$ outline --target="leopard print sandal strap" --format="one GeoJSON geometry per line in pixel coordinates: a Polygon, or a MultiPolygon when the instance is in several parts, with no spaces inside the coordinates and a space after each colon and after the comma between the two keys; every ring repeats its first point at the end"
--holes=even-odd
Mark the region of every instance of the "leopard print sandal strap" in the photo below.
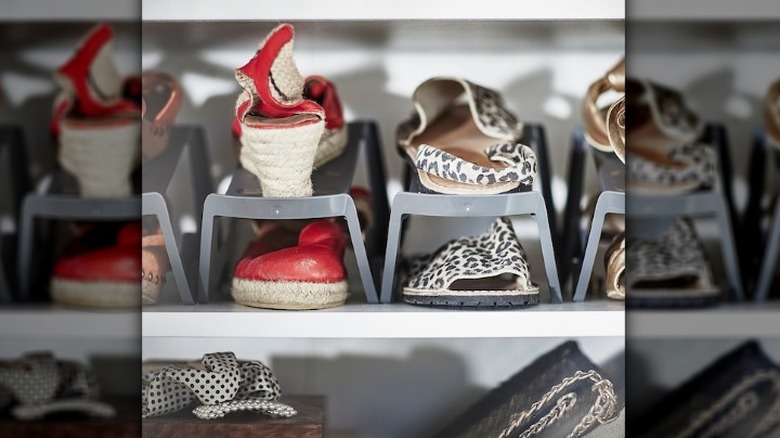
{"type": "Polygon", "coordinates": [[[402,293],[405,301],[414,304],[490,307],[501,306],[520,306],[538,303],[539,288],[530,281],[530,271],[525,253],[512,228],[511,223],[508,218],[498,218],[491,226],[487,233],[474,237],[465,237],[453,240],[439,249],[424,266],[418,264],[413,270],[409,280],[402,293]]]}
{"type": "Polygon", "coordinates": [[[712,187],[716,183],[718,176],[718,157],[716,151],[707,145],[699,143],[685,144],[672,150],[667,157],[666,163],[662,164],[638,154],[632,154],[628,161],[627,182],[628,187],[638,193],[679,193],[712,187]]]}
{"type": "Polygon", "coordinates": [[[440,178],[457,182],[475,185],[483,185],[499,183],[519,183],[524,186],[532,186],[536,174],[537,166],[536,156],[531,148],[519,143],[500,143],[489,146],[485,151],[485,155],[493,162],[504,164],[508,167],[498,168],[481,166],[458,157],[446,151],[427,144],[421,145],[418,149],[415,165],[420,170],[440,178]]]}

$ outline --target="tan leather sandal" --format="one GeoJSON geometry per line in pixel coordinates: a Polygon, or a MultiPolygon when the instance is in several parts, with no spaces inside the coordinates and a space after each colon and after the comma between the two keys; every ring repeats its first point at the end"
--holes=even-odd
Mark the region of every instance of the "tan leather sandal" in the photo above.
{"type": "Polygon", "coordinates": [[[775,148],[780,149],[780,79],[778,79],[769,87],[764,103],[763,112],[765,127],[768,142],[775,148]]]}
{"type": "MultiPolygon", "coordinates": [[[[625,120],[625,104],[622,105],[622,110],[615,108],[618,112],[613,116],[614,120],[612,124],[608,123],[608,118],[610,110],[617,101],[602,107],[598,104],[599,98],[606,93],[610,92],[625,93],[625,59],[622,59],[603,76],[591,84],[583,101],[582,112],[586,140],[593,147],[603,152],[615,152],[621,161],[625,162],[625,149],[624,145],[617,150],[613,146],[610,137],[610,127],[617,128],[615,123],[619,120],[625,120]]],[[[623,129],[625,129],[625,122],[623,121],[623,129]]]]}

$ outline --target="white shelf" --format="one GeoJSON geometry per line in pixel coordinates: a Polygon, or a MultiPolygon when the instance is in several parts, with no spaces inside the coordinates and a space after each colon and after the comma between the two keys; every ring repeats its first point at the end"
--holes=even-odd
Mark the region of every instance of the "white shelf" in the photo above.
{"type": "Polygon", "coordinates": [[[725,305],[709,309],[656,311],[630,310],[626,322],[628,336],[634,339],[664,339],[763,338],[780,338],[780,303],[762,304],[743,303],[725,305]]]}
{"type": "Polygon", "coordinates": [[[326,3],[310,0],[288,0],[280,2],[261,2],[246,0],[237,0],[216,4],[210,0],[190,0],[184,5],[178,0],[143,0],[142,12],[144,21],[200,21],[259,20],[263,21],[292,20],[477,20],[592,20],[600,19],[623,20],[625,13],[625,0],[569,0],[523,1],[489,0],[458,2],[443,0],[420,1],[416,0],[374,1],[360,2],[345,0],[332,0],[326,3]]]}
{"type": "Polygon", "coordinates": [[[42,304],[40,305],[29,305],[0,308],[0,340],[15,339],[63,339],[86,340],[132,340],[137,339],[140,329],[140,318],[137,310],[86,310],[63,308],[52,305],[42,304]]]}
{"type": "Polygon", "coordinates": [[[97,0],[4,0],[0,9],[0,15],[3,21],[121,21],[139,20],[141,11],[141,0],[135,0],[113,1],[97,0]]]}
{"type": "Polygon", "coordinates": [[[624,304],[617,302],[595,301],[583,303],[567,303],[562,305],[544,304],[525,309],[513,310],[474,310],[440,309],[408,305],[402,303],[381,305],[351,304],[337,308],[315,311],[284,311],[255,309],[231,303],[224,303],[192,306],[174,305],[144,307],[142,323],[144,337],[150,337],[313,338],[497,338],[625,336],[625,319],[624,304]]]}
{"type": "Polygon", "coordinates": [[[780,17],[780,9],[776,0],[658,0],[627,0],[627,7],[629,19],[650,20],[663,20],[676,21],[691,20],[695,21],[716,20],[734,21],[739,20],[774,20],[780,17]]]}

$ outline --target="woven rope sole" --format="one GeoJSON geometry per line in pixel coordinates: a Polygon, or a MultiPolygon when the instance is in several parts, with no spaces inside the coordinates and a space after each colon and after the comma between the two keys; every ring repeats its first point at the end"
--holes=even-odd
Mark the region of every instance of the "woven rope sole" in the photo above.
{"type": "Polygon", "coordinates": [[[156,284],[150,281],[143,280],[142,283],[142,304],[146,305],[158,303],[162,290],[164,283],[161,281],[156,284]]]}
{"type": "Polygon", "coordinates": [[[318,146],[314,163],[314,167],[317,168],[342,154],[347,144],[347,129],[345,125],[343,127],[329,131],[326,130],[322,137],[318,146]]]}
{"type": "Polygon", "coordinates": [[[240,161],[242,166],[259,179],[263,197],[304,197],[311,196],[313,192],[311,176],[318,145],[325,126],[324,120],[319,122],[288,128],[272,129],[252,128],[242,123],[240,161]]]}
{"type": "Polygon", "coordinates": [[[346,280],[334,283],[284,282],[259,281],[234,278],[232,284],[232,296],[237,303],[247,306],[276,309],[298,310],[319,309],[337,307],[344,304],[348,296],[348,284],[346,280]]]}
{"type": "Polygon", "coordinates": [[[81,195],[85,197],[122,197],[130,195],[132,190],[130,179],[130,174],[140,158],[140,123],[136,121],[130,121],[118,126],[91,126],[87,128],[75,128],[63,123],[59,161],[63,167],[75,176],[79,183],[81,195]]]}
{"type": "Polygon", "coordinates": [[[53,278],[51,284],[50,292],[53,301],[63,304],[81,306],[110,308],[119,307],[136,307],[140,305],[141,299],[141,285],[137,282],[80,281],[53,278]]]}

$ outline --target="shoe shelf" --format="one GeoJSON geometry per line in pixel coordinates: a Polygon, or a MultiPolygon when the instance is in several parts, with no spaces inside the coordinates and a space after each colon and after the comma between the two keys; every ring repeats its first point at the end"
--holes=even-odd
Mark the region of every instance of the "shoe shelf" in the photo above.
{"type": "Polygon", "coordinates": [[[732,180],[729,150],[725,128],[721,125],[707,124],[703,138],[704,143],[711,145],[717,150],[720,167],[720,179],[713,188],[684,194],[664,195],[636,195],[629,196],[626,207],[629,217],[638,219],[669,220],[682,216],[698,218],[705,217],[713,217],[717,220],[720,233],[719,243],[732,301],[744,301],[743,285],[734,232],[735,217],[730,186],[726,186],[723,182],[732,180]]]}
{"type": "Polygon", "coordinates": [[[780,202],[776,202],[774,212],[770,215],[768,228],[763,228],[763,202],[766,195],[766,183],[767,165],[771,166],[770,175],[776,174],[780,168],[780,153],[770,146],[767,141],[763,129],[758,129],[754,135],[752,152],[750,162],[750,194],[742,225],[742,235],[748,236],[742,241],[741,256],[743,260],[743,271],[747,279],[757,278],[755,288],[754,299],[759,302],[765,301],[769,296],[773,286],[777,289],[780,285],[776,280],[776,276],[779,271],[778,264],[780,257],[780,202]]]}
{"type": "Polygon", "coordinates": [[[780,12],[775,2],[762,0],[747,0],[736,4],[730,0],[689,0],[682,2],[675,0],[657,0],[648,2],[644,0],[626,0],[626,7],[630,12],[631,20],[678,21],[747,20],[771,20],[780,18],[780,12]]]}
{"type": "Polygon", "coordinates": [[[411,0],[400,0],[393,2],[351,2],[347,0],[333,0],[325,6],[312,0],[297,0],[294,7],[284,2],[266,4],[261,8],[249,0],[237,0],[215,7],[210,0],[191,0],[185,9],[174,0],[143,1],[142,16],[144,21],[209,21],[280,20],[491,20],[590,20],[598,19],[623,20],[625,13],[624,0],[594,0],[586,3],[573,0],[552,0],[544,2],[510,3],[500,0],[487,0],[479,2],[452,2],[437,0],[422,3],[411,0]]]}
{"type": "MultiPolygon", "coordinates": [[[[377,302],[376,286],[371,269],[371,259],[363,239],[354,201],[348,193],[351,186],[360,149],[363,148],[370,169],[383,169],[382,162],[371,161],[381,159],[381,154],[369,152],[373,149],[379,150],[376,134],[376,126],[371,122],[351,122],[348,127],[348,142],[344,152],[340,156],[317,169],[312,173],[313,196],[301,198],[264,198],[257,178],[244,169],[235,170],[226,195],[213,193],[207,196],[203,209],[200,255],[200,276],[199,303],[209,303],[210,293],[225,282],[227,252],[231,245],[220,245],[219,229],[216,225],[216,218],[235,219],[305,219],[342,217],[346,219],[353,250],[355,254],[366,301],[370,303],[377,302]]],[[[383,184],[372,185],[375,202],[382,203],[381,194],[386,193],[383,184]]],[[[377,223],[383,223],[383,218],[376,218],[377,223]]],[[[227,236],[223,242],[232,240],[227,236]]]]}
{"type": "Polygon", "coordinates": [[[4,21],[45,21],[49,22],[56,21],[78,22],[89,21],[137,21],[140,17],[140,2],[133,1],[108,2],[100,0],[76,0],[62,1],[36,0],[12,0],[3,2],[2,17],[4,21]]]}
{"type": "Polygon", "coordinates": [[[625,166],[614,153],[607,153],[595,150],[588,145],[581,127],[574,131],[569,174],[569,192],[565,211],[562,259],[561,265],[579,267],[579,274],[576,269],[565,271],[562,281],[565,285],[570,273],[576,281],[572,300],[578,302],[583,301],[591,285],[591,279],[598,248],[607,214],[618,214],[625,215],[625,166]],[[597,172],[601,191],[597,199],[585,247],[582,256],[578,255],[582,250],[582,232],[579,219],[583,216],[579,206],[584,189],[584,158],[588,150],[592,154],[597,172]]]}
{"type": "Polygon", "coordinates": [[[400,249],[403,243],[404,228],[404,220],[413,215],[436,217],[473,217],[532,216],[536,221],[550,296],[553,303],[563,303],[555,255],[554,230],[551,208],[550,174],[545,133],[543,127],[537,124],[525,124],[523,142],[533,148],[539,159],[539,174],[541,182],[541,193],[533,190],[524,192],[493,195],[479,195],[475,196],[427,194],[404,191],[395,195],[390,212],[389,230],[383,271],[380,301],[385,304],[393,301],[395,293],[400,289],[398,270],[400,249]]]}
{"type": "Polygon", "coordinates": [[[14,264],[17,258],[12,255],[16,248],[16,230],[18,226],[18,215],[24,194],[30,190],[31,183],[22,130],[16,126],[0,126],[0,185],[10,198],[8,204],[0,205],[0,221],[11,220],[13,229],[6,233],[0,226],[0,303],[11,302],[13,298],[14,280],[12,274],[16,268],[14,264]]]}
{"type": "Polygon", "coordinates": [[[202,218],[202,208],[205,198],[212,190],[209,178],[195,177],[195,175],[209,175],[209,162],[206,149],[205,136],[202,128],[197,126],[175,126],[171,133],[168,148],[160,155],[149,161],[143,163],[142,188],[142,216],[155,216],[162,232],[173,278],[183,304],[194,304],[196,299],[197,281],[197,251],[188,251],[190,244],[199,241],[200,237],[199,229],[195,233],[188,232],[181,235],[181,246],[177,242],[175,230],[169,213],[171,209],[165,194],[181,162],[187,160],[190,167],[192,194],[193,217],[202,218]]]}
{"type": "Polygon", "coordinates": [[[322,396],[284,396],[279,401],[294,407],[298,414],[290,418],[273,418],[252,412],[240,412],[228,414],[223,418],[205,421],[197,418],[187,408],[164,416],[143,419],[141,425],[143,436],[149,438],[179,436],[186,436],[192,438],[222,436],[252,436],[275,437],[320,438],[324,436],[325,430],[326,408],[326,398],[322,396]]]}
{"type": "Polygon", "coordinates": [[[86,221],[137,220],[141,211],[141,197],[132,195],[120,198],[85,198],[78,195],[78,185],[74,177],[62,170],[54,170],[50,176],[48,186],[40,193],[30,193],[26,195],[22,204],[19,227],[19,239],[18,250],[19,264],[18,269],[20,301],[27,301],[30,297],[31,279],[35,246],[34,234],[36,227],[36,220],[40,219],[59,220],[81,220],[86,221]]]}
{"type": "Polygon", "coordinates": [[[100,309],[92,310],[63,307],[52,304],[39,304],[20,304],[0,307],[0,340],[15,339],[37,339],[41,340],[62,339],[69,339],[78,341],[97,340],[112,340],[131,341],[138,338],[140,319],[138,309],[100,309]]]}
{"type": "Polygon", "coordinates": [[[230,302],[205,304],[194,306],[158,305],[145,308],[142,317],[142,331],[145,337],[284,338],[525,338],[560,337],[622,337],[625,331],[625,312],[623,303],[607,301],[589,301],[562,305],[542,304],[521,310],[504,310],[474,311],[432,308],[399,303],[381,305],[365,304],[348,304],[341,307],[314,311],[288,312],[250,308],[230,302]]]}
{"type": "Polygon", "coordinates": [[[632,309],[626,321],[626,333],[633,339],[704,339],[731,338],[738,339],[759,338],[764,339],[769,338],[776,339],[780,338],[780,303],[764,303],[760,305],[750,302],[728,303],[713,308],[689,310],[678,309],[666,310],[644,310],[632,309]]]}
{"type": "Polygon", "coordinates": [[[21,421],[7,415],[0,415],[0,436],[9,437],[57,437],[75,436],[87,438],[98,437],[107,437],[128,438],[141,436],[141,428],[138,420],[140,416],[140,406],[136,397],[109,397],[99,399],[116,408],[116,416],[109,418],[93,418],[78,416],[57,415],[37,420],[21,421]]]}

